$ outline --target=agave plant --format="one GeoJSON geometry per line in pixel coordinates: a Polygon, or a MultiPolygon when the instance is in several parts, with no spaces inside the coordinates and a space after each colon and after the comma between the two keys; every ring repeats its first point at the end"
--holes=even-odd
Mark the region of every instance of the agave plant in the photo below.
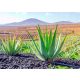
{"type": "Polygon", "coordinates": [[[15,55],[19,53],[20,51],[21,53],[21,48],[22,50],[21,45],[21,40],[20,39],[18,40],[17,41],[15,37],[12,38],[8,38],[8,40],[2,40],[2,50],[9,55],[15,55]]]}
{"type": "Polygon", "coordinates": [[[39,37],[40,44],[40,48],[36,45],[35,41],[29,32],[28,32],[33,42],[35,47],[37,50],[40,57],[39,58],[41,57],[43,60],[51,61],[55,58],[57,57],[57,56],[60,52],[66,38],[66,36],[61,43],[60,39],[61,41],[61,36],[60,34],[58,40],[57,37],[57,25],[53,35],[52,31],[51,29],[49,33],[48,33],[47,29],[45,34],[42,33],[42,32],[39,26],[38,25],[37,29],[39,37]]]}

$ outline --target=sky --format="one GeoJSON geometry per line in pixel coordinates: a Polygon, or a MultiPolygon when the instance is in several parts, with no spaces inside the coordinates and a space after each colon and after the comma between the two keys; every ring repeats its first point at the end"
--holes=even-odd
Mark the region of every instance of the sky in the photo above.
{"type": "Polygon", "coordinates": [[[19,22],[25,20],[25,19],[34,18],[44,21],[52,23],[54,22],[63,21],[67,21],[76,22],[80,22],[80,12],[0,12],[0,24],[3,24],[15,22],[19,22]]]}

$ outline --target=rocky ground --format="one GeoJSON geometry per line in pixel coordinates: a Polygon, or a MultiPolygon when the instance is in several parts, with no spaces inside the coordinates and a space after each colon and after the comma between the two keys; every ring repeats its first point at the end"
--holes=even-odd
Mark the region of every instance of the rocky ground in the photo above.
{"type": "Polygon", "coordinates": [[[21,54],[14,56],[7,55],[3,54],[0,54],[0,69],[47,69],[48,67],[48,66],[47,62],[39,60],[38,58],[31,54],[29,54],[25,55],[21,54]]]}
{"type": "Polygon", "coordinates": [[[61,66],[65,66],[75,69],[80,69],[80,60],[67,59],[61,59],[57,58],[59,59],[55,59],[52,64],[57,66],[57,65],[61,66]]]}
{"type": "Polygon", "coordinates": [[[76,69],[80,68],[80,59],[79,61],[77,60],[78,61],[67,59],[59,59],[59,58],[54,60],[52,63],[52,67],[48,62],[39,60],[35,55],[29,54],[24,55],[26,54],[20,54],[13,56],[8,55],[4,54],[0,54],[0,69],[46,69],[51,68],[49,67],[56,68],[54,67],[58,65],[61,66],[66,66],[76,69]]]}

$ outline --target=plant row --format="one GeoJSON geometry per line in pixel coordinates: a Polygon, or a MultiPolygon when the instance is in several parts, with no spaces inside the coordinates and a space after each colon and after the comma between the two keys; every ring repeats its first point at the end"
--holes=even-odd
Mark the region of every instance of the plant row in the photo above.
{"type": "Polygon", "coordinates": [[[27,31],[27,32],[30,37],[32,41],[22,41],[21,38],[17,39],[16,38],[16,37],[11,38],[10,36],[9,38],[5,40],[1,39],[0,48],[1,52],[3,52],[9,55],[16,55],[23,52],[27,52],[35,54],[39,59],[44,60],[50,62],[54,61],[52,60],[54,59],[61,54],[61,50],[63,46],[63,45],[65,42],[66,36],[63,38],[60,37],[63,35],[59,34],[57,36],[57,28],[59,27],[56,26],[53,34],[52,29],[50,29],[49,33],[47,29],[46,30],[45,34],[43,34],[43,33],[39,26],[35,27],[37,28],[39,39],[39,41],[35,41],[32,35],[27,31]]]}

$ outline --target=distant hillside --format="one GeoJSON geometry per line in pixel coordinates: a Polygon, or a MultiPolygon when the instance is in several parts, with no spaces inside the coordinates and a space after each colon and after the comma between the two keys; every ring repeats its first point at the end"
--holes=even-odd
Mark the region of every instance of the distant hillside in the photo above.
{"type": "Polygon", "coordinates": [[[55,24],[75,24],[73,22],[65,21],[60,21],[58,22],[53,23],[55,24]]]}
{"type": "Polygon", "coordinates": [[[48,23],[34,18],[29,18],[31,19],[27,19],[25,20],[20,22],[16,22],[8,24],[4,24],[7,26],[29,26],[34,25],[32,26],[39,25],[45,25],[50,23],[48,23]]]}

